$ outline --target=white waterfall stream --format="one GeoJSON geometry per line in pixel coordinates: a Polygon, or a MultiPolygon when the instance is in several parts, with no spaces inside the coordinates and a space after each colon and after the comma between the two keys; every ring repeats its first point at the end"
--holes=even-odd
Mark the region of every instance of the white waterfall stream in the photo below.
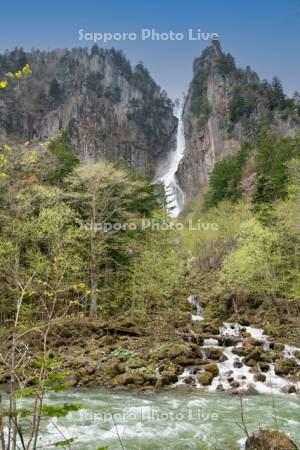
{"type": "Polygon", "coordinates": [[[182,117],[182,109],[180,106],[174,113],[178,120],[176,147],[175,151],[171,154],[166,166],[163,171],[163,175],[160,178],[164,185],[167,204],[167,209],[170,217],[177,217],[183,207],[185,200],[185,196],[183,191],[180,187],[176,179],[176,173],[180,162],[183,156],[185,149],[185,142],[184,129],[182,117]]]}
{"type": "MultiPolygon", "coordinates": [[[[251,387],[255,388],[256,392],[267,394],[280,394],[289,386],[294,386],[296,391],[291,391],[294,396],[300,387],[297,377],[284,377],[276,374],[275,365],[275,359],[265,360],[269,362],[263,367],[265,382],[261,379],[256,379],[255,375],[261,371],[256,368],[247,366],[244,358],[236,353],[235,349],[241,349],[246,339],[244,333],[254,339],[259,341],[259,347],[266,352],[269,357],[274,356],[274,352],[270,351],[270,338],[261,329],[250,326],[242,326],[237,323],[224,323],[216,336],[210,337],[204,340],[202,346],[203,354],[208,349],[214,349],[221,350],[224,356],[223,361],[217,361],[218,371],[218,375],[214,377],[213,381],[206,389],[209,391],[232,391],[232,386],[229,380],[235,380],[237,386],[236,391],[242,392],[251,387]],[[231,337],[236,338],[236,343],[229,345],[224,344],[223,337],[231,337]]],[[[202,367],[186,367],[175,386],[188,384],[200,388],[205,388],[198,381],[198,375],[203,370],[202,367]]],[[[300,365],[300,349],[290,345],[283,345],[277,357],[286,361],[293,360],[300,365]]],[[[203,321],[204,317],[201,314],[203,309],[197,296],[191,295],[187,300],[196,310],[196,314],[192,314],[192,321],[203,321]]]]}

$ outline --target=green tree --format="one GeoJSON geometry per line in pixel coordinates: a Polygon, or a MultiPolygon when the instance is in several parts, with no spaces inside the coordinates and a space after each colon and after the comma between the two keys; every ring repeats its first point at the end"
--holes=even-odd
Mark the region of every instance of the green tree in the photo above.
{"type": "Polygon", "coordinates": [[[101,292],[108,292],[111,280],[117,276],[129,264],[131,242],[139,236],[138,232],[126,226],[132,222],[138,229],[138,224],[142,217],[150,214],[153,209],[157,206],[156,197],[149,183],[129,172],[105,162],[77,167],[67,181],[68,191],[68,201],[79,214],[85,231],[85,244],[82,248],[89,263],[90,309],[90,316],[94,317],[97,313],[99,304],[98,300],[101,292]]]}
{"type": "Polygon", "coordinates": [[[50,97],[53,101],[55,105],[59,103],[62,93],[61,87],[56,78],[54,78],[51,82],[49,88],[49,95],[50,97]]]}
{"type": "Polygon", "coordinates": [[[218,162],[216,164],[210,177],[208,193],[206,194],[205,203],[207,207],[215,206],[224,199],[228,199],[232,201],[235,201],[240,198],[241,194],[240,182],[242,177],[242,169],[249,154],[253,147],[252,144],[244,143],[241,149],[237,154],[229,156],[218,162]]]}
{"type": "Polygon", "coordinates": [[[280,253],[278,241],[278,235],[273,231],[260,224],[256,219],[252,218],[242,224],[236,248],[232,250],[224,260],[220,273],[217,288],[218,293],[225,297],[232,299],[237,314],[239,314],[239,305],[245,301],[257,296],[263,297],[266,296],[273,300],[275,299],[278,289],[278,284],[276,274],[276,267],[280,253]]]}

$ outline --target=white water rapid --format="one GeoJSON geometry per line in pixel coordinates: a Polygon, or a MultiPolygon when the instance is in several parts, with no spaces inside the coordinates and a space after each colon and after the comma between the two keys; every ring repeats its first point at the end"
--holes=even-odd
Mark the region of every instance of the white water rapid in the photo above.
{"type": "Polygon", "coordinates": [[[170,216],[174,218],[178,216],[183,207],[185,200],[185,196],[176,179],[176,172],[185,150],[185,142],[184,129],[182,117],[182,107],[178,107],[174,112],[175,115],[178,119],[177,135],[176,144],[176,148],[174,152],[172,152],[166,165],[163,169],[163,175],[160,176],[160,181],[164,183],[167,206],[167,209],[170,216]]]}
{"type": "MultiPolygon", "coordinates": [[[[294,362],[300,366],[300,349],[290,345],[283,345],[277,352],[277,357],[275,360],[275,354],[271,339],[265,334],[263,330],[250,326],[242,326],[237,323],[224,323],[216,335],[207,337],[200,346],[204,355],[208,352],[213,353],[214,351],[222,353],[222,358],[214,361],[218,367],[218,373],[214,378],[211,384],[205,388],[209,391],[234,391],[247,392],[250,388],[254,388],[257,393],[272,394],[282,394],[287,388],[295,387],[289,391],[294,395],[299,392],[300,384],[296,377],[284,377],[276,374],[275,363],[276,359],[294,362]],[[260,362],[254,361],[252,365],[247,364],[247,360],[238,351],[242,350],[247,337],[257,340],[258,347],[264,355],[260,362]]],[[[198,380],[199,374],[203,371],[202,367],[191,366],[186,367],[175,386],[182,385],[188,385],[204,389],[204,387],[198,380]]],[[[197,313],[192,315],[192,322],[205,321],[201,313],[203,309],[197,296],[192,295],[187,298],[189,303],[193,305],[197,313]]]]}

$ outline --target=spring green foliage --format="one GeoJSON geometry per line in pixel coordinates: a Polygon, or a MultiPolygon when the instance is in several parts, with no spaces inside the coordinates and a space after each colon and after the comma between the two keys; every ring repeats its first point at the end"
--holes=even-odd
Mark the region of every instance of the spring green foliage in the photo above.
{"type": "Polygon", "coordinates": [[[288,168],[288,163],[292,158],[300,159],[300,137],[299,133],[295,138],[276,139],[267,134],[263,134],[260,138],[257,149],[256,156],[256,167],[257,177],[256,190],[254,196],[254,203],[271,202],[277,199],[284,198],[287,194],[288,168]]]}
{"type": "Polygon", "coordinates": [[[239,187],[242,175],[242,170],[246,160],[252,148],[251,144],[244,143],[240,151],[236,154],[228,157],[216,163],[212,174],[210,178],[210,183],[209,190],[206,196],[206,207],[216,206],[221,201],[227,199],[234,201],[238,200],[240,198],[241,194],[239,187]]]}
{"type": "Polygon", "coordinates": [[[226,256],[222,264],[219,281],[219,286],[220,292],[223,297],[234,295],[242,297],[245,291],[249,295],[261,294],[270,295],[277,285],[274,283],[275,274],[272,270],[272,263],[276,260],[277,256],[278,237],[275,232],[265,227],[254,218],[242,223],[235,248],[226,256]]]}
{"type": "Polygon", "coordinates": [[[200,125],[206,121],[208,117],[210,110],[207,95],[208,70],[202,69],[199,73],[193,80],[192,85],[192,100],[191,109],[193,113],[198,119],[200,125]]]}
{"type": "Polygon", "coordinates": [[[247,83],[239,84],[234,87],[229,105],[229,112],[230,120],[234,123],[241,120],[241,118],[249,118],[251,114],[258,110],[260,104],[268,111],[278,110],[282,111],[286,108],[291,107],[294,102],[290,99],[286,99],[280,80],[276,76],[270,84],[266,81],[260,82],[257,79],[247,83]]]}
{"type": "Polygon", "coordinates": [[[266,317],[274,315],[279,324],[292,317],[291,310],[296,311],[300,302],[300,267],[299,263],[300,241],[299,215],[300,207],[300,149],[299,134],[292,138],[276,138],[264,132],[256,142],[243,148],[239,154],[226,158],[216,165],[210,180],[208,193],[206,197],[205,205],[194,202],[189,217],[194,218],[201,216],[201,221],[217,222],[219,226],[218,231],[193,236],[188,233],[184,235],[185,246],[195,259],[192,268],[192,277],[201,285],[198,289],[201,298],[208,302],[207,313],[225,317],[229,310],[236,313],[261,306],[266,317]],[[242,185],[244,170],[249,158],[252,160],[252,187],[249,192],[243,192],[242,185]]]}
{"type": "Polygon", "coordinates": [[[127,349],[122,348],[118,348],[112,351],[112,355],[117,356],[135,357],[138,356],[136,353],[127,349]]]}
{"type": "Polygon", "coordinates": [[[236,155],[232,155],[225,158],[217,163],[210,178],[209,189],[206,195],[206,206],[211,207],[226,199],[233,201],[237,201],[243,193],[242,188],[240,183],[242,178],[246,162],[251,155],[255,155],[255,166],[256,182],[253,197],[254,204],[270,203],[278,199],[284,198],[287,194],[288,190],[288,162],[293,159],[300,159],[300,138],[299,134],[292,138],[274,138],[269,133],[263,132],[256,143],[244,143],[241,149],[236,155]]]}
{"type": "Polygon", "coordinates": [[[45,176],[46,181],[53,185],[61,183],[66,176],[71,173],[74,167],[79,164],[79,159],[72,152],[69,145],[66,141],[65,136],[62,130],[57,138],[51,140],[48,149],[51,154],[56,160],[53,168],[52,169],[53,163],[51,160],[51,164],[48,165],[49,169],[45,176]]]}
{"type": "Polygon", "coordinates": [[[146,313],[160,311],[172,304],[176,306],[176,300],[173,295],[183,283],[183,277],[185,265],[184,258],[180,258],[180,250],[176,241],[176,236],[174,233],[165,231],[155,231],[149,235],[145,247],[141,252],[139,258],[136,259],[133,269],[131,284],[131,295],[132,303],[136,308],[146,313]]]}
{"type": "MultiPolygon", "coordinates": [[[[87,165],[78,165],[78,159],[73,157],[62,135],[49,143],[49,148],[35,166],[27,165],[17,166],[2,182],[0,194],[1,212],[0,216],[1,230],[0,263],[2,268],[0,295],[1,309],[12,315],[15,308],[15,276],[25,281],[30,274],[34,273],[30,288],[25,296],[21,316],[22,321],[33,320],[40,315],[44,304],[55,305],[56,311],[75,310],[87,313],[93,302],[94,306],[93,314],[97,312],[104,314],[115,308],[127,307],[136,303],[142,294],[137,295],[138,287],[134,272],[141,272],[140,261],[143,265],[143,280],[146,280],[147,270],[151,271],[151,257],[159,262],[160,250],[149,244],[150,253],[144,250],[150,231],[142,228],[142,220],[150,218],[158,207],[157,196],[148,181],[129,170],[104,162],[87,165]],[[13,269],[19,260],[17,275],[13,269]],[[111,227],[122,227],[106,229],[106,223],[111,227]],[[133,224],[133,230],[126,225],[133,224]],[[12,179],[19,180],[14,185],[12,179]]],[[[161,237],[162,250],[167,245],[165,267],[156,265],[158,280],[153,279],[152,293],[148,299],[149,303],[161,302],[160,293],[155,294],[155,282],[161,287],[162,293],[169,298],[175,275],[168,267],[169,262],[179,267],[171,250],[172,242],[166,244],[167,234],[165,238],[161,237]]]]}
{"type": "Polygon", "coordinates": [[[77,411],[81,409],[82,409],[83,405],[79,403],[65,403],[62,405],[58,405],[60,406],[54,405],[44,405],[43,404],[42,411],[43,416],[48,417],[62,417],[66,416],[69,412],[73,411],[77,411]]]}
{"type": "Polygon", "coordinates": [[[26,54],[22,48],[15,48],[13,51],[7,54],[1,54],[0,57],[0,74],[1,74],[12,71],[20,70],[28,63],[26,54]]]}

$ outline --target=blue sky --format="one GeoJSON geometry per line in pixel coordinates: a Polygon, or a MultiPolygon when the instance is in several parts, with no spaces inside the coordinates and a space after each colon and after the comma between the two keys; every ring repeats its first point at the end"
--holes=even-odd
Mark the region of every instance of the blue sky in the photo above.
{"type": "Polygon", "coordinates": [[[33,47],[41,49],[68,48],[91,45],[90,41],[79,41],[79,29],[89,32],[130,32],[138,34],[135,41],[117,41],[106,45],[122,48],[132,63],[143,61],[156,81],[173,97],[180,96],[186,90],[192,74],[192,61],[208,44],[203,41],[190,41],[187,36],[188,29],[219,33],[223,50],[232,54],[241,68],[249,64],[263,78],[271,79],[275,74],[280,78],[287,93],[292,94],[296,89],[300,90],[300,60],[299,56],[300,28],[300,0],[209,0],[162,1],[120,0],[52,1],[32,0],[28,2],[15,0],[3,2],[1,6],[0,29],[0,53],[19,45],[28,50],[33,47]],[[152,28],[160,32],[174,31],[184,34],[185,38],[181,41],[141,41],[140,30],[144,28],[152,28]]]}

